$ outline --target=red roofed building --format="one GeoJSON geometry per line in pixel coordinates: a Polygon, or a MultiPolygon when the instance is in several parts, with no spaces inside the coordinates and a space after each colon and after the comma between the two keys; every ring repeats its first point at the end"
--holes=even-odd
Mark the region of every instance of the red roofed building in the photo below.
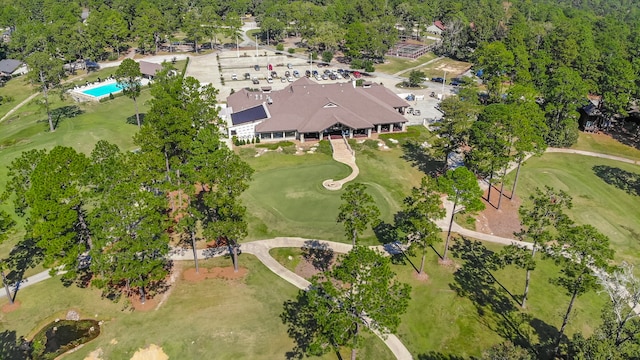
{"type": "Polygon", "coordinates": [[[307,139],[321,139],[331,135],[343,135],[349,137],[370,137],[375,133],[404,131],[407,120],[402,115],[409,104],[384,86],[376,84],[368,84],[362,87],[357,87],[351,83],[319,84],[307,78],[302,78],[283,89],[266,93],[244,89],[227,97],[227,104],[231,109],[231,124],[229,124],[229,135],[246,139],[258,137],[262,140],[273,140],[296,139],[303,142],[307,139]]]}

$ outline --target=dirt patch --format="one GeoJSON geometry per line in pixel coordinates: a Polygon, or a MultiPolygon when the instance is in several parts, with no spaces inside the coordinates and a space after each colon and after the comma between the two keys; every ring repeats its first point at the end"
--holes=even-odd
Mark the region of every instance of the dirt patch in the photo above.
{"type": "Polygon", "coordinates": [[[13,304],[9,303],[3,305],[1,311],[4,313],[9,313],[15,311],[19,309],[21,305],[20,301],[15,300],[13,304]]]}
{"type": "Polygon", "coordinates": [[[430,278],[427,273],[423,271],[423,273],[421,274],[416,273],[418,272],[413,272],[413,278],[421,282],[429,283],[429,280],[430,278]]]}
{"type": "Polygon", "coordinates": [[[209,269],[200,266],[199,272],[195,272],[195,268],[186,269],[183,273],[183,277],[186,281],[193,282],[199,282],[203,280],[212,278],[217,279],[235,280],[237,279],[244,278],[248,272],[248,268],[240,267],[236,273],[231,265],[230,267],[216,267],[209,269]]]}
{"type": "Polygon", "coordinates": [[[301,260],[294,270],[296,274],[308,280],[309,279],[325,270],[331,268],[336,263],[337,255],[331,251],[315,250],[301,255],[301,260]]]}
{"type": "Polygon", "coordinates": [[[147,298],[144,304],[141,301],[139,294],[132,294],[129,298],[131,305],[135,311],[147,312],[148,311],[155,309],[158,304],[157,300],[153,298],[147,298]]]}
{"type": "Polygon", "coordinates": [[[170,273],[167,282],[167,289],[159,298],[159,300],[155,310],[158,310],[163,303],[167,300],[173,288],[173,285],[180,275],[182,271],[182,266],[180,262],[174,262],[170,273]]]}
{"type": "Polygon", "coordinates": [[[517,195],[511,200],[504,195],[510,196],[510,192],[503,195],[499,210],[496,208],[500,194],[499,191],[499,185],[495,185],[491,192],[490,202],[486,200],[488,191],[485,191],[482,200],[486,208],[478,214],[476,224],[476,231],[480,232],[508,238],[514,238],[514,232],[521,231],[521,226],[518,211],[522,201],[517,195]]]}
{"type": "Polygon", "coordinates": [[[139,349],[133,356],[130,360],[168,360],[169,358],[167,354],[165,354],[161,347],[154,344],[152,344],[148,347],[143,349],[139,349]]]}

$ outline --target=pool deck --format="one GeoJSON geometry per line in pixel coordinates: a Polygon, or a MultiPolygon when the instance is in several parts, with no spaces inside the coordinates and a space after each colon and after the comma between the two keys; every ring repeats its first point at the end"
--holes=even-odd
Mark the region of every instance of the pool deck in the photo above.
{"type": "MultiPolygon", "coordinates": [[[[78,102],[94,101],[98,101],[109,96],[110,93],[105,94],[100,96],[95,96],[86,94],[82,91],[84,91],[100,87],[107,85],[116,83],[116,79],[108,79],[103,81],[90,83],[87,85],[82,86],[78,86],[74,88],[69,90],[70,95],[78,102]]],[[[146,86],[150,81],[147,79],[141,79],[142,86],[146,86]]]]}

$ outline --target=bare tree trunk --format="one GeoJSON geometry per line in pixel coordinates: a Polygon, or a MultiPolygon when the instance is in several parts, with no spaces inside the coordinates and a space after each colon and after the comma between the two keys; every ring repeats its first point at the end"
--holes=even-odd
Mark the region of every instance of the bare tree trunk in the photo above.
{"type": "Polygon", "coordinates": [[[425,265],[426,251],[426,247],[427,246],[423,247],[423,252],[422,256],[421,263],[418,273],[419,274],[421,275],[423,273],[424,263],[425,265]]]}
{"type": "Polygon", "coordinates": [[[238,248],[237,244],[234,243],[232,249],[233,260],[234,268],[234,272],[238,272],[239,268],[238,263],[238,248]]]}
{"type": "Polygon", "coordinates": [[[352,232],[352,246],[356,246],[357,235],[357,231],[354,229],[352,232]]]}
{"type": "Polygon", "coordinates": [[[144,286],[141,286],[139,290],[140,294],[141,304],[145,304],[146,300],[146,294],[144,288],[144,286]]]}
{"type": "MultiPolygon", "coordinates": [[[[563,319],[563,322],[557,337],[554,352],[557,357],[558,355],[561,341],[564,334],[564,331],[567,324],[568,323],[571,311],[578,294],[578,290],[576,289],[573,293],[566,313],[563,319]]],[[[577,281],[579,282],[582,281],[580,277],[577,281]]]]}
{"type": "Polygon", "coordinates": [[[457,193],[456,196],[453,207],[449,225],[448,230],[447,237],[445,242],[445,246],[442,259],[447,261],[447,253],[451,235],[451,231],[454,220],[455,212],[457,204],[458,198],[457,193]]]}
{"type": "Polygon", "coordinates": [[[518,165],[516,171],[516,173],[510,199],[512,201],[515,196],[515,195],[517,184],[519,178],[519,174],[523,158],[520,158],[518,161],[518,165]]]}
{"type": "Polygon", "coordinates": [[[14,302],[14,300],[11,294],[8,282],[5,275],[4,270],[0,270],[0,274],[2,278],[3,283],[6,293],[7,297],[12,305],[14,302]]]}
{"type": "Polygon", "coordinates": [[[490,197],[492,189],[493,171],[493,167],[492,165],[488,180],[488,187],[489,185],[487,197],[487,202],[491,203],[491,199],[490,197]]]}
{"type": "Polygon", "coordinates": [[[199,268],[197,252],[196,246],[196,242],[194,230],[193,232],[192,230],[190,234],[192,242],[192,246],[194,258],[196,273],[199,273],[199,268]]]}
{"type": "MultiPolygon", "coordinates": [[[[521,305],[522,308],[526,308],[526,302],[527,300],[530,283],[530,279],[531,271],[530,269],[527,269],[526,276],[524,292],[522,300],[521,305]]],[[[534,243],[531,255],[532,260],[536,253],[536,243],[534,243]]]]}
{"type": "Polygon", "coordinates": [[[133,99],[135,106],[136,116],[137,124],[139,128],[141,127],[141,123],[140,118],[138,106],[136,97],[131,98],[133,99]]]}
{"type": "Polygon", "coordinates": [[[88,227],[85,219],[83,213],[83,211],[80,205],[78,206],[77,206],[75,210],[77,211],[79,224],[84,236],[89,251],[93,248],[91,233],[88,227]]]}
{"type": "MultiPolygon", "coordinates": [[[[357,338],[359,334],[359,324],[360,323],[356,322],[356,328],[354,334],[354,338],[353,342],[354,344],[357,342],[357,338]]],[[[351,360],[356,360],[356,350],[355,346],[353,346],[351,350],[351,360]]]]}
{"type": "Polygon", "coordinates": [[[47,113],[50,132],[54,132],[55,130],[52,119],[49,102],[48,99],[48,90],[49,90],[44,78],[44,74],[42,70],[40,72],[40,77],[41,81],[43,84],[43,93],[45,104],[45,106],[47,113]]]}
{"type": "Polygon", "coordinates": [[[503,196],[503,192],[504,186],[505,178],[507,174],[508,166],[508,162],[506,166],[505,164],[505,167],[501,184],[500,193],[498,201],[497,208],[499,210],[501,205],[501,201],[503,196]]]}

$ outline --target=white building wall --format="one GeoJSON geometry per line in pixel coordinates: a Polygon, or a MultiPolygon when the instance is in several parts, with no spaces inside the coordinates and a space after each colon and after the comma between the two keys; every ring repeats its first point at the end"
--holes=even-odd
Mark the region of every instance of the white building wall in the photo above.
{"type": "Polygon", "coordinates": [[[255,137],[255,126],[261,123],[263,121],[255,121],[257,122],[245,123],[233,126],[229,128],[230,136],[233,136],[231,131],[235,131],[235,135],[239,139],[251,139],[255,137]]]}

